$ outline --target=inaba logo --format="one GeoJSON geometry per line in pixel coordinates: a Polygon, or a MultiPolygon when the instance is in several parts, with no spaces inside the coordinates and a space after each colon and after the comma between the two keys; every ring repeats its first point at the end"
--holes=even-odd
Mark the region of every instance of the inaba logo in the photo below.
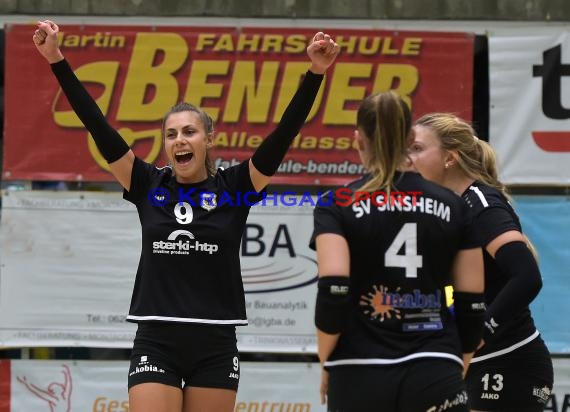
{"type": "MultiPolygon", "coordinates": [[[[542,110],[546,117],[555,120],[565,120],[570,119],[570,109],[563,106],[561,99],[561,81],[563,76],[570,76],[570,65],[561,63],[561,44],[543,52],[543,65],[533,65],[533,77],[542,77],[542,110]]],[[[570,131],[562,131],[533,131],[532,135],[535,142],[540,148],[548,152],[570,152],[570,131]]]]}
{"type": "Polygon", "coordinates": [[[297,253],[295,246],[299,247],[304,245],[294,245],[288,228],[286,224],[278,224],[274,233],[267,233],[263,226],[251,223],[246,225],[241,244],[242,276],[244,287],[246,293],[262,293],[288,290],[303,287],[317,281],[317,262],[314,258],[297,253]],[[284,257],[281,259],[274,259],[277,257],[284,257]]]}

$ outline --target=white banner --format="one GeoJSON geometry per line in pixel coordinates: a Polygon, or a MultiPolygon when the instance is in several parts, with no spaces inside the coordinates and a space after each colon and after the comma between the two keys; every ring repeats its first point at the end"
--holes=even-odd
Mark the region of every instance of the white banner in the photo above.
{"type": "Polygon", "coordinates": [[[129,411],[129,406],[127,388],[127,374],[129,363],[125,361],[33,361],[17,360],[11,362],[10,391],[10,400],[9,407],[0,409],[2,412],[31,411],[44,412],[55,411],[117,411],[125,412],[129,411]]]}
{"type": "Polygon", "coordinates": [[[490,90],[490,143],[496,149],[499,160],[500,177],[506,184],[540,184],[569,185],[570,179],[570,32],[557,28],[537,30],[522,27],[503,34],[490,34],[489,40],[490,90]]]}
{"type": "Polygon", "coordinates": [[[130,347],[137,326],[125,322],[140,251],[140,225],[135,208],[116,194],[64,192],[7,192],[3,196],[2,221],[0,227],[1,274],[0,295],[0,342],[2,346],[65,346],[130,347]]]}
{"type": "Polygon", "coordinates": [[[313,228],[313,213],[315,199],[310,197],[293,196],[290,192],[266,198],[265,203],[256,205],[252,209],[242,241],[241,255],[242,277],[246,294],[246,306],[249,326],[238,328],[238,348],[243,351],[304,352],[316,353],[316,333],[314,325],[314,309],[316,294],[317,268],[315,252],[309,249],[309,243],[313,228]]]}
{"type": "Polygon", "coordinates": [[[552,397],[544,410],[544,411],[561,412],[570,412],[570,359],[566,358],[567,359],[553,359],[554,371],[554,385],[552,397]]]}
{"type": "MultiPolygon", "coordinates": [[[[129,412],[129,406],[127,388],[128,361],[47,361],[5,360],[0,362],[0,376],[4,377],[0,383],[0,412],[8,412],[64,410],[70,412],[83,412],[87,411],[100,412],[129,412]],[[50,400],[54,406],[50,410],[50,400]]],[[[319,396],[320,374],[320,366],[316,363],[271,363],[243,362],[241,366],[240,383],[234,412],[260,412],[279,411],[302,412],[323,412],[327,409],[320,404],[319,396]]],[[[570,412],[570,359],[559,359],[554,359],[555,382],[552,396],[544,410],[555,412],[570,412]]]]}
{"type": "MultiPolygon", "coordinates": [[[[0,389],[0,393],[8,394],[7,398],[0,396],[0,412],[44,411],[97,412],[128,412],[127,373],[129,365],[127,361],[34,361],[17,360],[0,362],[0,374],[7,379],[0,384],[10,386],[0,389]]],[[[320,405],[319,391],[320,377],[320,366],[316,363],[269,363],[243,362],[241,366],[240,381],[234,412],[272,411],[323,412],[327,409],[320,405]]]]}
{"type": "MultiPolygon", "coordinates": [[[[60,346],[131,347],[136,326],[125,321],[140,252],[140,226],[136,210],[117,193],[22,191],[4,192],[2,219],[0,227],[0,346],[60,346]]],[[[300,206],[301,197],[282,194],[252,208],[242,243],[242,274],[244,283],[249,326],[238,328],[238,346],[241,351],[300,352],[316,353],[313,316],[317,271],[315,253],[308,248],[312,227],[312,199],[307,197],[300,206]]]]}

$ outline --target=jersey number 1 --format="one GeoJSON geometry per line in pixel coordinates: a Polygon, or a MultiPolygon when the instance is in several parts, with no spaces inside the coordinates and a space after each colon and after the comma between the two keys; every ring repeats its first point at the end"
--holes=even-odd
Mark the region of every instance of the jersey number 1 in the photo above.
{"type": "Polygon", "coordinates": [[[417,278],[417,269],[422,267],[423,263],[423,259],[422,256],[417,254],[417,223],[405,223],[400,230],[387,250],[386,250],[384,258],[386,267],[400,267],[405,269],[405,278],[417,278]],[[399,254],[399,253],[403,246],[404,248],[404,254],[399,254]]]}

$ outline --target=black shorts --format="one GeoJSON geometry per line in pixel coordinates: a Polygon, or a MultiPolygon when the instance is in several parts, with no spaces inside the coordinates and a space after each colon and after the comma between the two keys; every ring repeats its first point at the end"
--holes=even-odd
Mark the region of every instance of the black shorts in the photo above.
{"type": "Polygon", "coordinates": [[[327,412],[408,412],[412,411],[433,412],[443,411],[450,412],[469,412],[468,398],[465,384],[462,378],[462,368],[458,363],[446,359],[428,358],[423,358],[415,360],[386,366],[361,365],[353,366],[340,366],[328,368],[329,378],[327,412]]]}
{"type": "Polygon", "coordinates": [[[548,402],[553,386],[553,370],[552,361],[547,348],[540,336],[523,346],[509,353],[493,358],[471,364],[466,377],[472,409],[483,411],[504,412],[533,412],[542,411],[548,402]]]}
{"type": "Polygon", "coordinates": [[[237,391],[240,373],[235,326],[152,322],[139,323],[130,360],[130,367],[128,379],[129,390],[132,386],[142,383],[154,382],[182,388],[186,386],[200,387],[223,388],[237,391]]]}

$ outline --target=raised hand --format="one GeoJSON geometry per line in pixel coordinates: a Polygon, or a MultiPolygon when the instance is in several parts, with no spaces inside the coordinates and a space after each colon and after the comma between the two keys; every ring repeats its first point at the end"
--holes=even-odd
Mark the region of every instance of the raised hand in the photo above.
{"type": "Polygon", "coordinates": [[[63,56],[58,45],[58,38],[59,28],[53,21],[47,20],[42,21],[38,21],[36,29],[33,36],[33,41],[37,49],[44,58],[51,64],[63,60],[63,56]]]}
{"type": "Polygon", "coordinates": [[[311,60],[312,64],[310,70],[316,74],[324,74],[328,68],[333,63],[340,51],[340,47],[331,37],[331,36],[322,32],[317,32],[310,43],[307,48],[307,53],[311,60]]]}

